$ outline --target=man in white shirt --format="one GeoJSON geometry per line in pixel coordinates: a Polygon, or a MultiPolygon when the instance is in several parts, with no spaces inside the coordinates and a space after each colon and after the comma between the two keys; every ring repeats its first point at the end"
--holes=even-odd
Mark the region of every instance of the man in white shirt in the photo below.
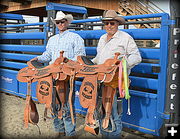
{"type": "MultiPolygon", "coordinates": [[[[125,56],[127,63],[128,73],[130,73],[131,68],[140,63],[142,59],[139,52],[138,48],[134,40],[128,33],[118,30],[118,26],[124,24],[125,24],[125,19],[117,15],[117,13],[113,10],[109,10],[104,12],[104,18],[102,18],[102,20],[104,24],[104,29],[105,29],[107,33],[101,36],[101,37],[98,44],[96,57],[92,60],[95,64],[101,64],[105,62],[105,60],[110,59],[108,58],[113,58],[115,53],[118,52],[120,53],[120,57],[125,56]]],[[[100,128],[102,136],[113,138],[118,137],[120,137],[121,132],[122,128],[122,122],[121,120],[122,112],[119,113],[117,109],[117,95],[115,95],[114,101],[111,114],[112,120],[111,126],[110,124],[107,129],[103,129],[102,124],[102,119],[100,119],[100,128]],[[111,129],[113,125],[115,128],[111,129]]]]}

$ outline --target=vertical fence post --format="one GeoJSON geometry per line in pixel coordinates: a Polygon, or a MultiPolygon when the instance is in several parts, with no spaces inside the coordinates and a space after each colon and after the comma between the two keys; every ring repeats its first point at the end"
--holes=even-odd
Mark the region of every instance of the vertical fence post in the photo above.
{"type": "Polygon", "coordinates": [[[53,35],[55,35],[56,31],[56,27],[52,21],[51,22],[51,17],[54,18],[55,18],[56,11],[54,10],[48,10],[47,13],[47,17],[48,17],[47,21],[48,25],[47,23],[48,30],[47,31],[48,35],[47,33],[47,38],[48,38],[53,35]],[[48,33],[52,32],[52,35],[51,35],[48,33]],[[52,31],[51,29],[52,27],[52,31]]]}
{"type": "Polygon", "coordinates": [[[179,64],[180,58],[180,35],[180,24],[179,26],[180,18],[180,9],[178,6],[179,1],[177,1],[171,0],[170,3],[171,21],[174,21],[173,24],[170,24],[170,38],[169,47],[168,52],[169,50],[168,65],[168,72],[167,77],[166,92],[167,90],[166,99],[166,109],[165,107],[166,113],[168,113],[170,116],[170,120],[167,120],[165,126],[169,128],[170,127],[176,127],[179,125],[180,115],[180,95],[179,84],[180,86],[179,80],[179,76],[180,62],[179,64]]]}

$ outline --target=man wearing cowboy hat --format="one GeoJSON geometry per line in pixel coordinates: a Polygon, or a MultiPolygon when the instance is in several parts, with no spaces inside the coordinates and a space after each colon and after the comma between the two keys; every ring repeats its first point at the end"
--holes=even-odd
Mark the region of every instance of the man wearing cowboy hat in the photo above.
{"type": "MultiPolygon", "coordinates": [[[[112,58],[113,58],[115,53],[118,52],[121,54],[120,57],[125,56],[125,57],[127,61],[128,73],[130,73],[130,69],[141,62],[142,59],[137,46],[134,40],[130,35],[125,32],[118,30],[118,26],[121,25],[125,24],[125,19],[122,17],[118,16],[116,12],[113,10],[107,10],[109,11],[105,11],[102,20],[104,24],[104,29],[105,29],[107,33],[101,36],[97,47],[97,53],[96,57],[92,60],[95,64],[103,64],[107,59],[112,58]]],[[[106,129],[103,129],[102,123],[102,119],[100,119],[100,128],[102,136],[113,138],[118,137],[120,137],[121,132],[122,128],[122,123],[121,119],[122,113],[120,110],[122,106],[122,100],[119,100],[117,95],[115,95],[114,101],[111,114],[111,122],[106,129]]]]}
{"type": "MultiPolygon", "coordinates": [[[[48,62],[51,64],[59,57],[60,53],[60,51],[64,51],[64,52],[63,56],[69,58],[67,59],[76,60],[77,56],[80,55],[86,55],[85,50],[84,44],[84,40],[77,34],[72,32],[69,32],[67,29],[69,25],[72,21],[73,20],[73,16],[70,14],[65,15],[62,11],[58,11],[55,19],[51,18],[52,21],[56,26],[59,30],[59,33],[49,38],[46,48],[46,50],[42,55],[35,58],[32,60],[38,60],[38,62],[44,63],[48,62]]],[[[69,104],[67,103],[65,103],[63,109],[64,112],[61,120],[60,118],[59,120],[58,116],[56,116],[53,123],[54,125],[55,131],[58,132],[59,135],[65,134],[67,136],[74,136],[75,134],[75,125],[72,124],[71,120],[69,104]]],[[[59,106],[57,105],[56,104],[55,113],[58,113],[59,106]]],[[[69,88],[70,87],[67,87],[67,91],[69,88]]]]}

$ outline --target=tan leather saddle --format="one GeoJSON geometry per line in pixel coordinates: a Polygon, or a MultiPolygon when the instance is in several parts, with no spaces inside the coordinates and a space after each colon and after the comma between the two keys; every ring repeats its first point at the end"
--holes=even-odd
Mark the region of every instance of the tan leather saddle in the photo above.
{"type": "Polygon", "coordinates": [[[39,117],[38,114],[37,109],[35,104],[31,98],[31,83],[34,82],[38,81],[36,89],[36,95],[39,102],[45,104],[44,119],[49,118],[51,117],[47,116],[48,109],[53,116],[52,109],[52,105],[51,107],[52,101],[53,81],[53,80],[57,80],[56,84],[55,84],[58,96],[62,103],[61,108],[58,114],[58,118],[62,118],[62,108],[65,102],[65,98],[66,79],[68,79],[67,75],[62,72],[63,63],[68,61],[69,60],[63,57],[63,52],[60,52],[60,58],[56,59],[54,63],[45,67],[41,64],[36,61],[28,61],[27,64],[29,66],[22,69],[18,72],[17,78],[19,82],[26,82],[28,83],[28,87],[26,101],[26,105],[25,109],[24,116],[25,127],[28,127],[28,123],[38,123],[37,117],[39,117]],[[30,122],[33,121],[35,122],[30,122]]]}
{"type": "MultiPolygon", "coordinates": [[[[80,92],[79,96],[80,102],[83,107],[88,109],[85,122],[85,130],[89,132],[94,134],[98,134],[99,128],[99,124],[97,120],[95,115],[94,115],[97,103],[97,88],[99,83],[104,83],[105,87],[103,89],[103,93],[102,97],[103,105],[105,112],[105,117],[104,117],[102,126],[105,130],[107,128],[109,123],[114,96],[116,92],[116,88],[118,87],[117,82],[115,86],[114,83],[118,81],[118,69],[122,69],[119,66],[121,62],[117,57],[121,54],[116,52],[114,58],[106,60],[103,64],[98,65],[94,65],[91,61],[87,61],[87,59],[83,56],[78,56],[77,61],[73,61],[63,57],[63,52],[60,52],[60,57],[56,59],[54,63],[50,65],[45,67],[41,66],[35,66],[36,62],[31,61],[27,62],[28,67],[21,69],[18,73],[17,79],[22,82],[26,82],[29,84],[33,82],[38,81],[36,94],[39,102],[46,104],[45,112],[49,109],[51,113],[52,96],[53,80],[56,80],[56,89],[59,95],[59,99],[63,105],[65,102],[65,98],[66,94],[65,89],[66,82],[69,81],[70,83],[70,88],[69,97],[68,101],[70,105],[70,110],[72,122],[74,125],[74,120],[72,102],[72,98],[74,82],[75,78],[83,77],[83,81],[80,88],[80,92]]],[[[59,112],[59,118],[62,118],[62,108],[59,112]]],[[[31,103],[28,103],[27,106],[32,105],[31,103]]],[[[32,113],[29,110],[28,113],[32,113]]],[[[30,119],[34,119],[31,116],[30,119]]],[[[29,100],[28,96],[26,99],[29,100]]],[[[47,114],[44,115],[47,117],[47,114]]]]}
{"type": "MultiPolygon", "coordinates": [[[[96,65],[92,65],[91,61],[90,63],[89,61],[90,65],[86,64],[86,63],[83,56],[78,56],[76,62],[74,61],[69,60],[63,67],[63,73],[67,74],[68,75],[74,79],[76,77],[82,77],[84,78],[81,86],[80,89],[79,97],[81,105],[85,108],[88,108],[87,115],[86,114],[85,130],[94,134],[98,134],[98,130],[99,126],[95,117],[94,114],[97,102],[97,89],[98,83],[109,83],[112,81],[118,70],[118,66],[120,62],[119,58],[118,60],[119,53],[116,53],[114,58],[113,59],[109,59],[104,62],[104,64],[96,65]]],[[[109,93],[104,93],[103,98],[105,98],[103,105],[105,107],[106,113],[108,113],[104,120],[103,125],[104,128],[106,128],[108,124],[109,116],[112,106],[113,101],[113,97],[115,93],[115,89],[112,88],[107,86],[105,90],[102,92],[107,92],[109,93]],[[108,99],[112,99],[112,100],[108,106],[109,102],[105,100],[108,99]]],[[[72,105],[70,105],[72,120],[74,124],[73,116],[72,105]]],[[[71,94],[69,98],[69,103],[73,102],[72,101],[71,98],[71,94]]]]}

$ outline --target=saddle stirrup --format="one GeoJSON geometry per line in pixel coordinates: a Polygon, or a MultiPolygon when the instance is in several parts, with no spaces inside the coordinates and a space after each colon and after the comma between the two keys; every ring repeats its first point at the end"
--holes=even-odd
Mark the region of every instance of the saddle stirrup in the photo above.
{"type": "Polygon", "coordinates": [[[73,109],[72,104],[72,97],[73,93],[74,81],[75,74],[74,73],[71,77],[70,75],[70,87],[69,98],[68,98],[70,109],[70,113],[73,126],[75,124],[74,117],[73,109]]]}

